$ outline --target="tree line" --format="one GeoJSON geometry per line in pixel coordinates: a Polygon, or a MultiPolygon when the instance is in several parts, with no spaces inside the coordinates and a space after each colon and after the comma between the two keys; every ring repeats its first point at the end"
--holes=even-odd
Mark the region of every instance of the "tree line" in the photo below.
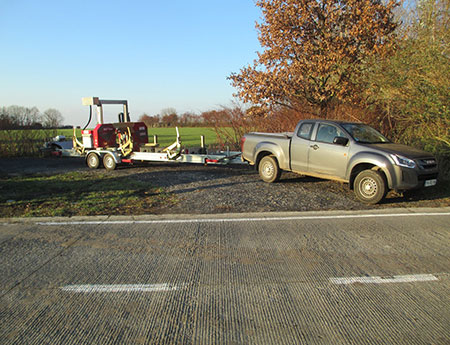
{"type": "Polygon", "coordinates": [[[175,126],[196,127],[215,127],[227,120],[230,108],[226,107],[222,107],[221,109],[204,111],[198,114],[187,112],[179,115],[175,108],[167,108],[162,110],[160,115],[149,115],[145,113],[139,117],[139,121],[144,122],[149,127],[171,127],[175,126]]]}
{"type": "Polygon", "coordinates": [[[63,123],[63,117],[60,112],[56,109],[51,108],[41,113],[37,107],[31,107],[31,108],[13,105],[8,107],[0,107],[0,130],[30,129],[55,128],[59,128],[63,123]]]}

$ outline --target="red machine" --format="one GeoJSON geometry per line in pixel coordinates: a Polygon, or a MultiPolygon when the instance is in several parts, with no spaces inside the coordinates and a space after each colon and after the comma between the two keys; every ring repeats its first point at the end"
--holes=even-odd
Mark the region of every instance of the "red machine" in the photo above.
{"type": "Polygon", "coordinates": [[[113,123],[112,125],[115,129],[116,134],[126,134],[129,128],[131,134],[133,143],[134,151],[139,151],[140,146],[148,143],[148,135],[147,126],[142,122],[121,122],[117,123],[113,123]]]}
{"type": "Polygon", "coordinates": [[[120,140],[128,135],[131,135],[133,144],[133,151],[139,151],[140,146],[148,143],[148,137],[147,126],[142,122],[131,122],[128,111],[128,104],[126,100],[101,100],[97,97],[86,97],[82,99],[83,105],[90,105],[90,116],[89,123],[84,127],[86,128],[90,123],[92,116],[92,106],[97,106],[97,124],[94,130],[89,130],[83,129],[82,133],[83,145],[85,149],[96,148],[109,148],[118,147],[120,140]],[[103,104],[114,104],[123,105],[123,113],[119,114],[119,123],[103,123],[103,104]]]}

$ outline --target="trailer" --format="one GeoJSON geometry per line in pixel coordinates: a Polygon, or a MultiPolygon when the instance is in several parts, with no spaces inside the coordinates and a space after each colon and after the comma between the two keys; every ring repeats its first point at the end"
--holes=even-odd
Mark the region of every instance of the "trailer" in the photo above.
{"type": "Polygon", "coordinates": [[[182,147],[181,139],[178,128],[176,127],[176,139],[173,144],[163,148],[160,147],[155,138],[153,143],[149,143],[147,126],[142,122],[131,122],[128,110],[128,102],[124,100],[103,100],[96,97],[82,97],[82,104],[90,107],[89,121],[82,131],[82,137],[81,142],[76,135],[76,128],[74,127],[72,142],[72,148],[60,148],[57,142],[48,143],[47,147],[52,147],[59,156],[84,157],[88,167],[92,169],[103,167],[109,170],[115,170],[118,166],[140,162],[168,162],[202,164],[207,165],[214,164],[218,165],[229,164],[243,164],[241,157],[241,152],[228,150],[215,152],[210,152],[206,149],[204,137],[201,138],[198,153],[190,153],[188,149],[182,147]],[[117,123],[103,123],[103,106],[108,104],[123,105],[123,112],[119,114],[117,123]],[[91,122],[94,105],[96,107],[97,119],[97,124],[93,130],[86,129],[91,122]]]}
{"type": "Polygon", "coordinates": [[[136,162],[163,162],[186,163],[210,165],[239,164],[245,163],[241,159],[241,152],[229,151],[224,151],[201,154],[192,154],[181,152],[173,157],[173,152],[133,152],[129,155],[123,155],[120,150],[106,150],[90,150],[85,152],[86,163],[89,168],[96,169],[102,166],[108,170],[115,170],[119,165],[132,164],[136,162]]]}
{"type": "Polygon", "coordinates": [[[204,140],[201,140],[201,146],[199,151],[205,153],[189,153],[189,149],[183,149],[181,143],[178,127],[176,127],[176,141],[171,145],[164,148],[159,148],[158,142],[142,144],[139,148],[139,151],[135,150],[130,132],[122,139],[122,144],[117,147],[104,149],[98,148],[89,150],[85,150],[86,163],[89,168],[96,169],[102,166],[108,170],[115,170],[118,165],[131,164],[137,162],[167,162],[188,163],[209,165],[210,164],[243,164],[241,157],[241,152],[233,151],[222,151],[209,153],[204,146],[204,140]]]}

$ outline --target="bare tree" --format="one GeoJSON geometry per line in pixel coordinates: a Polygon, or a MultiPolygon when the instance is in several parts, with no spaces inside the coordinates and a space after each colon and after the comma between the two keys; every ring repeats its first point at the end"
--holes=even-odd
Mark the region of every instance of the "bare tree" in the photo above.
{"type": "Polygon", "coordinates": [[[56,109],[50,108],[45,111],[42,116],[43,123],[44,127],[51,128],[56,128],[62,125],[64,119],[60,112],[56,109]]]}
{"type": "Polygon", "coordinates": [[[178,116],[175,108],[166,108],[162,110],[161,111],[161,120],[162,124],[166,127],[169,127],[177,124],[178,122],[178,116]]]}
{"type": "Polygon", "coordinates": [[[139,117],[139,121],[143,122],[149,127],[158,127],[160,123],[160,117],[158,116],[150,116],[144,113],[139,117]]]}

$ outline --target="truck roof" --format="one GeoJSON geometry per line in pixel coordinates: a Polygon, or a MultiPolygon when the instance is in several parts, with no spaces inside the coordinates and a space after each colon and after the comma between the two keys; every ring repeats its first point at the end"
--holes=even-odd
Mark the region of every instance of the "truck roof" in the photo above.
{"type": "Polygon", "coordinates": [[[310,121],[317,122],[332,123],[341,125],[344,124],[363,124],[362,122],[346,121],[330,119],[319,119],[315,118],[317,119],[306,119],[301,121],[304,122],[312,122],[310,121]]]}

